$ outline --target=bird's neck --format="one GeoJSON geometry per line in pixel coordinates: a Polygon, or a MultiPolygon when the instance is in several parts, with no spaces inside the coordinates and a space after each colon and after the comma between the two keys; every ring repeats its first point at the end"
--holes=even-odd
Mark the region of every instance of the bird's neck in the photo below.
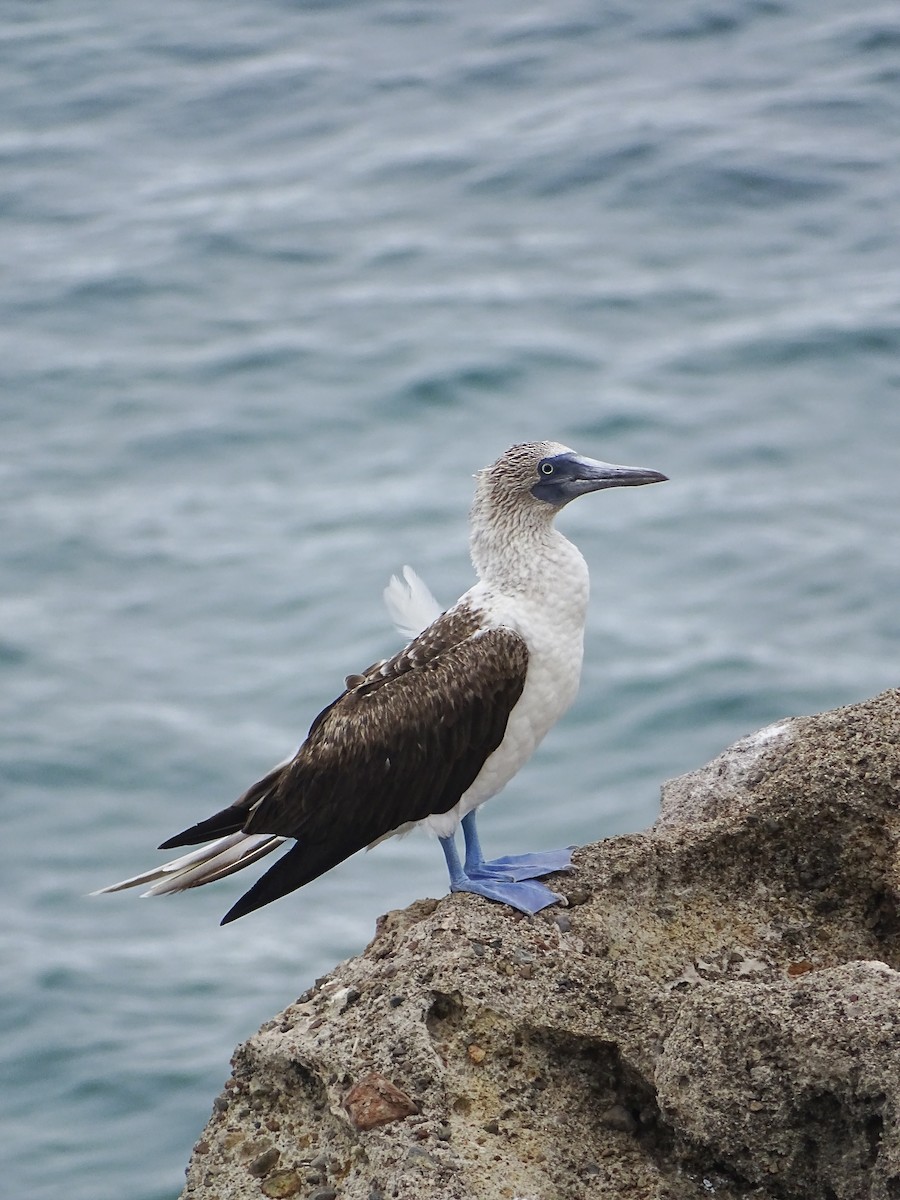
{"type": "Polygon", "coordinates": [[[548,506],[521,509],[493,505],[476,497],[471,516],[470,550],[473,564],[480,580],[494,592],[540,604],[544,601],[551,603],[564,591],[568,590],[571,599],[586,604],[588,587],[587,567],[581,554],[553,525],[554,510],[548,506]]]}

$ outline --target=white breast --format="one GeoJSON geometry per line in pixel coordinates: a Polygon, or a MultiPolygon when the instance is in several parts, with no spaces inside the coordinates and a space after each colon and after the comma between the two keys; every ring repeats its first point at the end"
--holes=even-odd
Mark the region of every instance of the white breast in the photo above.
{"type": "Polygon", "coordinates": [[[491,624],[515,629],[527,642],[529,657],[526,681],[521,697],[511,713],[503,741],[485,763],[476,780],[451,811],[427,818],[427,825],[442,838],[453,832],[461,818],[500,791],[528,760],[544,736],[574,701],[579,685],[583,654],[583,634],[589,587],[587,567],[576,548],[560,537],[559,559],[545,575],[543,584],[534,588],[527,597],[495,595],[486,584],[478,584],[471,592],[472,602],[490,615],[491,624]]]}

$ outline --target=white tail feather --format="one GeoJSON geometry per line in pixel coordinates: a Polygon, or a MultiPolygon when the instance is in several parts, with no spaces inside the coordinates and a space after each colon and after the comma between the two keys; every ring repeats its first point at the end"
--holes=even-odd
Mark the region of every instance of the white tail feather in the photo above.
{"type": "Polygon", "coordinates": [[[92,895],[105,894],[148,884],[152,885],[142,896],[152,896],[178,892],[226,877],[263,857],[283,844],[287,839],[277,835],[258,834],[254,835],[238,832],[228,835],[146,872],[97,890],[92,895]]]}
{"type": "Polygon", "coordinates": [[[402,570],[403,580],[394,574],[383,594],[388,614],[400,634],[410,639],[417,636],[441,614],[442,609],[428,587],[412,568],[407,565],[402,570]]]}

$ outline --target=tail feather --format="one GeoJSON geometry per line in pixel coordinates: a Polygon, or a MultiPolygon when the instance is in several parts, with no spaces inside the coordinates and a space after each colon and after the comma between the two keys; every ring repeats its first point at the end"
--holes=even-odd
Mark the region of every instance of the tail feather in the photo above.
{"type": "Polygon", "coordinates": [[[414,638],[436,619],[441,613],[441,607],[427,586],[411,567],[405,565],[402,572],[403,580],[394,574],[383,594],[388,614],[400,634],[410,639],[414,638]]]}
{"type": "Polygon", "coordinates": [[[250,817],[262,802],[273,793],[281,779],[286,766],[292,761],[289,757],[251,786],[237,801],[206,819],[173,836],[160,844],[159,849],[167,850],[187,845],[195,845],[238,832],[243,829],[250,817]]]}
{"type": "Polygon", "coordinates": [[[110,893],[145,885],[152,885],[141,895],[150,896],[179,892],[223,878],[251,864],[281,846],[287,839],[277,835],[260,834],[250,835],[239,831],[228,835],[198,849],[143,873],[97,890],[92,895],[110,893]]]}
{"type": "Polygon", "coordinates": [[[241,830],[247,819],[247,808],[233,805],[194,825],[161,843],[157,849],[166,850],[206,842],[213,838],[221,838],[225,835],[233,835],[241,830]]]}
{"type": "Polygon", "coordinates": [[[219,923],[225,925],[295,890],[316,877],[333,864],[329,862],[323,866],[317,865],[304,870],[301,864],[304,856],[303,847],[296,843],[289,851],[275,862],[233,906],[219,923]]]}

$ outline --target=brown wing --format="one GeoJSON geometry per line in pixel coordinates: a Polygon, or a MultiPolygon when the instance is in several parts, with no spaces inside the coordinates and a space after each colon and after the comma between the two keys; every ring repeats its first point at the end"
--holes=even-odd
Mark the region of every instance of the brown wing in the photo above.
{"type": "MultiPolygon", "coordinates": [[[[478,632],[483,614],[466,607],[458,607],[447,611],[391,659],[376,661],[361,673],[347,676],[345,691],[314,719],[305,742],[294,760],[279,765],[254,784],[229,806],[163,842],[159,848],[168,849],[197,844],[243,830],[249,831],[249,824],[255,812],[262,807],[268,813],[277,813],[292,794],[286,780],[296,760],[303,756],[307,744],[316,737],[321,727],[341,714],[352,712],[351,695],[368,684],[368,691],[376,690],[404,675],[426,665],[478,632]]],[[[351,724],[344,726],[344,741],[360,735],[351,724]]]]}
{"type": "Polygon", "coordinates": [[[509,715],[524,687],[528,656],[524,641],[510,629],[492,629],[440,650],[412,644],[405,654],[383,665],[364,683],[346,692],[316,719],[304,744],[242,826],[246,832],[279,834],[297,839],[297,844],[272,867],[226,915],[227,922],[305,884],[379,838],[406,823],[450,810],[475,780],[487,758],[502,742],[509,715]]]}

